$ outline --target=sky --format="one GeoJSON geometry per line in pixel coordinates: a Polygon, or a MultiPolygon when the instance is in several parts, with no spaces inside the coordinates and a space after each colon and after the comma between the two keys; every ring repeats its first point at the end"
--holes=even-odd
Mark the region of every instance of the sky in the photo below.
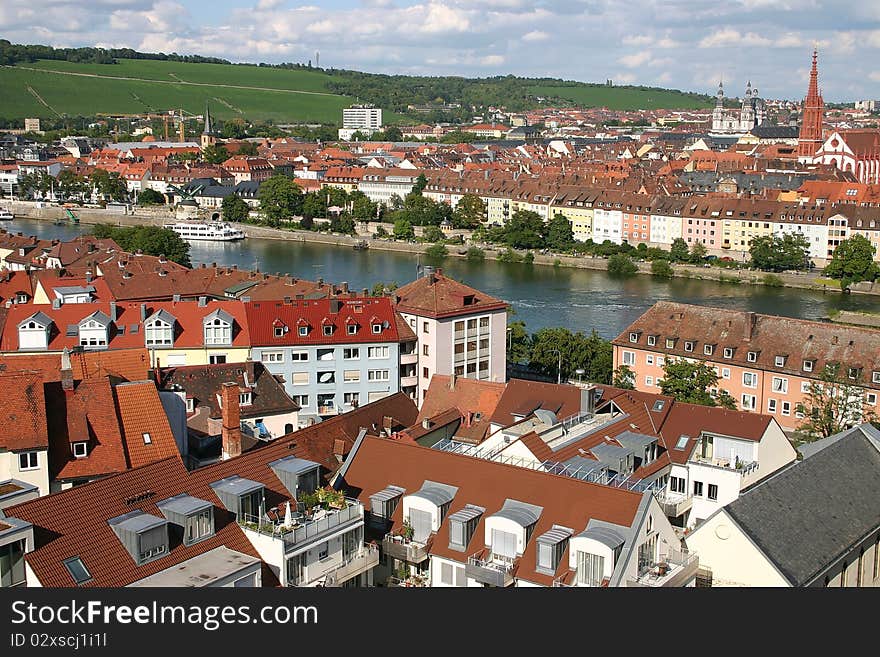
{"type": "Polygon", "coordinates": [[[820,85],[827,103],[880,98],[880,0],[537,0],[328,0],[305,4],[299,0],[1,0],[0,5],[0,37],[14,42],[68,46],[128,47],[143,51],[215,56],[238,62],[306,62],[320,52],[320,66],[396,74],[490,76],[511,74],[604,83],[609,77],[616,84],[638,84],[714,94],[722,77],[728,96],[741,95],[749,79],[764,98],[801,99],[805,95],[812,49],[819,48],[820,85]]]}

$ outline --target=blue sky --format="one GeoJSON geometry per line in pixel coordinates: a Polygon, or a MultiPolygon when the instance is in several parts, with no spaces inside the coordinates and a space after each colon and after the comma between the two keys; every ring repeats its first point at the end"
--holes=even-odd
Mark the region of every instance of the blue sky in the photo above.
{"type": "Polygon", "coordinates": [[[514,74],[590,81],[641,84],[713,93],[722,75],[729,95],[740,94],[749,78],[764,97],[799,99],[805,94],[811,51],[816,44],[820,52],[820,83],[827,101],[848,101],[864,98],[880,99],[880,0],[846,3],[839,0],[633,0],[626,2],[606,0],[310,0],[1,0],[0,5],[0,36],[12,41],[67,46],[95,45],[218,56],[235,61],[308,61],[318,49],[322,66],[388,73],[481,76],[514,74]]]}

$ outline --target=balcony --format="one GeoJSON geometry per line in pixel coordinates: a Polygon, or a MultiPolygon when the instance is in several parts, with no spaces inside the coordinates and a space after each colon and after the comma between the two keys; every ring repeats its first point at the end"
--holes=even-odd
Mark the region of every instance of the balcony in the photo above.
{"type": "Polygon", "coordinates": [[[402,376],[400,380],[400,387],[413,387],[418,385],[418,378],[415,374],[411,376],[402,376]]]}
{"type": "Polygon", "coordinates": [[[336,415],[340,413],[340,409],[336,405],[331,403],[332,404],[318,404],[318,415],[336,415]]]}
{"type": "Polygon", "coordinates": [[[483,559],[478,556],[483,553],[478,553],[469,557],[466,566],[466,576],[473,579],[482,584],[490,586],[501,587],[511,586],[514,581],[513,572],[514,562],[497,558],[493,559],[491,554],[489,559],[483,559]]]}
{"type": "Polygon", "coordinates": [[[418,363],[419,356],[418,352],[414,351],[410,353],[401,353],[400,358],[400,365],[412,365],[418,363]]]}
{"type": "Polygon", "coordinates": [[[702,465],[704,465],[738,471],[741,476],[745,476],[759,469],[759,463],[756,461],[743,461],[737,457],[734,462],[730,458],[704,457],[697,454],[690,461],[702,465]]]}
{"type": "Polygon", "coordinates": [[[405,562],[415,564],[424,562],[428,557],[428,553],[426,544],[416,542],[399,535],[387,534],[383,540],[382,547],[383,551],[386,555],[405,562]]]}
{"type": "Polygon", "coordinates": [[[325,587],[336,587],[349,580],[373,569],[379,562],[379,551],[377,546],[373,545],[365,545],[346,560],[337,568],[327,574],[325,578],[325,587]]]}
{"type": "Polygon", "coordinates": [[[695,578],[699,565],[698,555],[693,552],[684,552],[676,550],[669,550],[668,554],[663,555],[654,563],[640,565],[638,577],[634,580],[629,580],[628,586],[641,587],[682,587],[695,578]]]}
{"type": "Polygon", "coordinates": [[[693,502],[693,496],[689,494],[668,492],[664,489],[656,494],[656,498],[666,516],[670,518],[676,518],[691,509],[693,502]]]}
{"type": "Polygon", "coordinates": [[[288,527],[264,521],[260,522],[253,516],[247,515],[237,521],[245,531],[255,532],[282,541],[286,552],[309,542],[314,541],[324,536],[336,531],[349,524],[353,525],[363,521],[363,505],[356,499],[347,499],[345,508],[339,509],[332,508],[315,510],[310,516],[304,516],[297,520],[292,527],[288,527]]]}

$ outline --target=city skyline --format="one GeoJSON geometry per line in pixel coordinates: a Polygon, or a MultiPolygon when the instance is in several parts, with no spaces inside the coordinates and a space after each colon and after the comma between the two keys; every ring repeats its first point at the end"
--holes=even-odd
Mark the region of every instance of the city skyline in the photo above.
{"type": "Polygon", "coordinates": [[[292,0],[234,0],[174,2],[170,0],[99,0],[89,5],[55,0],[9,0],[0,11],[0,34],[11,41],[67,47],[128,47],[143,51],[217,56],[237,62],[314,62],[318,50],[321,66],[384,73],[432,75],[556,77],[587,82],[646,85],[712,94],[722,78],[730,96],[741,94],[749,79],[765,98],[803,100],[813,47],[819,48],[821,91],[828,102],[844,102],[877,96],[880,89],[880,66],[872,55],[880,46],[880,7],[836,6],[829,2],[792,0],[781,4],[755,0],[725,3],[639,0],[638,5],[567,0],[530,3],[519,0],[434,0],[423,2],[384,0],[332,0],[316,6],[292,0]]]}

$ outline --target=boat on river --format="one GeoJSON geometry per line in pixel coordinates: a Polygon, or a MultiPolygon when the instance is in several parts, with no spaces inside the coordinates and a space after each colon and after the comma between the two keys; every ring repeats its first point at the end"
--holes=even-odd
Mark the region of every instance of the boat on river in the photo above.
{"type": "Polygon", "coordinates": [[[245,238],[245,233],[241,230],[233,227],[229,224],[224,222],[197,222],[193,221],[189,222],[181,222],[166,224],[162,227],[172,230],[185,240],[210,241],[233,241],[245,238]]]}

